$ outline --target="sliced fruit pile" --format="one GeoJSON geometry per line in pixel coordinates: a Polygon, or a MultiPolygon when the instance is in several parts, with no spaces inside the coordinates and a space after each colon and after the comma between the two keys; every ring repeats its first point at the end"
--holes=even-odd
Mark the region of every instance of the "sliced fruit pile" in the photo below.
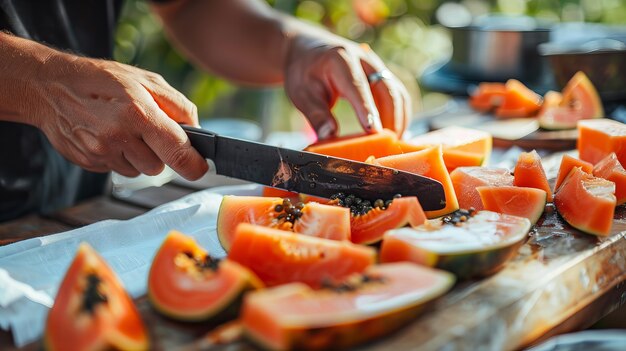
{"type": "Polygon", "coordinates": [[[585,119],[592,119],[604,117],[604,111],[597,91],[586,75],[581,71],[575,74],[561,92],[549,91],[543,98],[513,78],[505,83],[481,83],[469,99],[470,106],[481,112],[493,112],[497,118],[536,117],[541,128],[552,130],[569,129],[576,129],[577,121],[585,119]]]}
{"type": "MultiPolygon", "coordinates": [[[[626,202],[626,171],[622,165],[626,152],[626,125],[597,118],[579,122],[579,158],[563,156],[554,188],[550,187],[538,153],[534,151],[520,154],[513,175],[509,170],[446,162],[446,151],[481,155],[480,160],[488,159],[491,148],[491,137],[456,128],[427,134],[408,141],[400,141],[391,131],[310,146],[309,150],[350,158],[424,175],[439,180],[445,188],[446,202],[443,210],[424,212],[417,198],[365,199],[339,193],[328,200],[267,188],[264,197],[242,196],[225,196],[220,207],[216,226],[219,239],[228,254],[222,260],[215,259],[191,238],[179,232],[171,231],[154,257],[148,278],[148,299],[155,310],[173,320],[219,323],[237,318],[245,335],[253,342],[267,349],[345,349],[387,334],[414,320],[426,304],[447,292],[457,279],[477,278],[496,273],[515,255],[550,201],[569,225],[587,233],[604,236],[610,234],[615,207],[626,202]],[[366,245],[381,242],[378,247],[366,245]]],[[[114,274],[99,255],[87,245],[82,244],[60,287],[46,324],[45,343],[48,349],[149,349],[149,338],[137,310],[114,274]]],[[[520,91],[520,99],[529,95],[520,91]]]]}

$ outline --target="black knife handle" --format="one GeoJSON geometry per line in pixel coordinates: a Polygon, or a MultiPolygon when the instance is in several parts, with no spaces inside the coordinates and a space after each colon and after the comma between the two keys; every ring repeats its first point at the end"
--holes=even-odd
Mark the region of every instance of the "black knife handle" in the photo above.
{"type": "Polygon", "coordinates": [[[217,134],[206,130],[185,125],[181,125],[181,126],[188,136],[193,147],[205,158],[213,160],[215,159],[216,152],[216,148],[217,134]]]}

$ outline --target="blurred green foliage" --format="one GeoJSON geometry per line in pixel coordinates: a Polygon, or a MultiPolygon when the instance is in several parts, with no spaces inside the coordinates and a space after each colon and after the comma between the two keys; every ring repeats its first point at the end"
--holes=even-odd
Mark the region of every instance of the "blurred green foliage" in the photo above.
{"type": "MultiPolygon", "coordinates": [[[[332,31],[355,41],[368,43],[409,86],[416,100],[419,99],[416,81],[423,69],[432,62],[444,59],[451,53],[451,45],[448,33],[436,20],[436,12],[445,1],[433,0],[269,0],[269,4],[279,10],[325,27],[332,31]]],[[[162,74],[170,84],[182,92],[198,105],[200,118],[229,117],[256,120],[266,130],[286,130],[301,129],[305,124],[304,120],[291,106],[281,89],[252,89],[235,86],[219,78],[197,70],[176,52],[165,39],[158,20],[151,14],[147,2],[142,0],[128,0],[118,27],[116,42],[115,58],[119,61],[136,65],[162,74]]],[[[626,25],[626,0],[463,0],[451,2],[456,6],[461,6],[466,13],[477,16],[491,12],[511,14],[525,14],[557,21],[584,21],[626,25]]],[[[334,112],[338,115],[350,115],[349,107],[343,102],[334,112]]]]}

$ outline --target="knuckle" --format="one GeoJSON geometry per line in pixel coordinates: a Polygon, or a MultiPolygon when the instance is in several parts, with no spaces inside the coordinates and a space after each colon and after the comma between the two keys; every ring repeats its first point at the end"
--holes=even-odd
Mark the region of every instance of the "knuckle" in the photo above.
{"type": "Polygon", "coordinates": [[[163,171],[164,167],[164,163],[155,161],[153,162],[147,162],[141,166],[141,172],[147,175],[154,176],[159,174],[163,171]]]}
{"type": "Polygon", "coordinates": [[[166,163],[174,169],[181,169],[190,163],[192,156],[191,150],[189,146],[184,145],[180,145],[177,147],[172,149],[172,150],[166,158],[166,163]]]}
{"type": "Polygon", "coordinates": [[[146,113],[144,108],[138,103],[134,101],[132,101],[127,104],[125,109],[125,113],[127,117],[134,121],[143,122],[146,118],[146,113]]]}

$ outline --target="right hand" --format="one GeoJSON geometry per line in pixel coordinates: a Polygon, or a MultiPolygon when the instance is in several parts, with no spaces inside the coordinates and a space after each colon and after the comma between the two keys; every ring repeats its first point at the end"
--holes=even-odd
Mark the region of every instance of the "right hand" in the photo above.
{"type": "Polygon", "coordinates": [[[79,57],[63,53],[53,56],[43,65],[39,74],[40,81],[38,115],[33,123],[45,133],[54,148],[69,160],[85,169],[96,172],[115,171],[130,178],[140,174],[155,175],[160,173],[166,164],[185,178],[192,180],[199,178],[207,171],[207,164],[203,157],[192,147],[186,135],[178,123],[198,126],[197,110],[195,105],[168,84],[160,75],[128,65],[110,61],[79,57]]]}

